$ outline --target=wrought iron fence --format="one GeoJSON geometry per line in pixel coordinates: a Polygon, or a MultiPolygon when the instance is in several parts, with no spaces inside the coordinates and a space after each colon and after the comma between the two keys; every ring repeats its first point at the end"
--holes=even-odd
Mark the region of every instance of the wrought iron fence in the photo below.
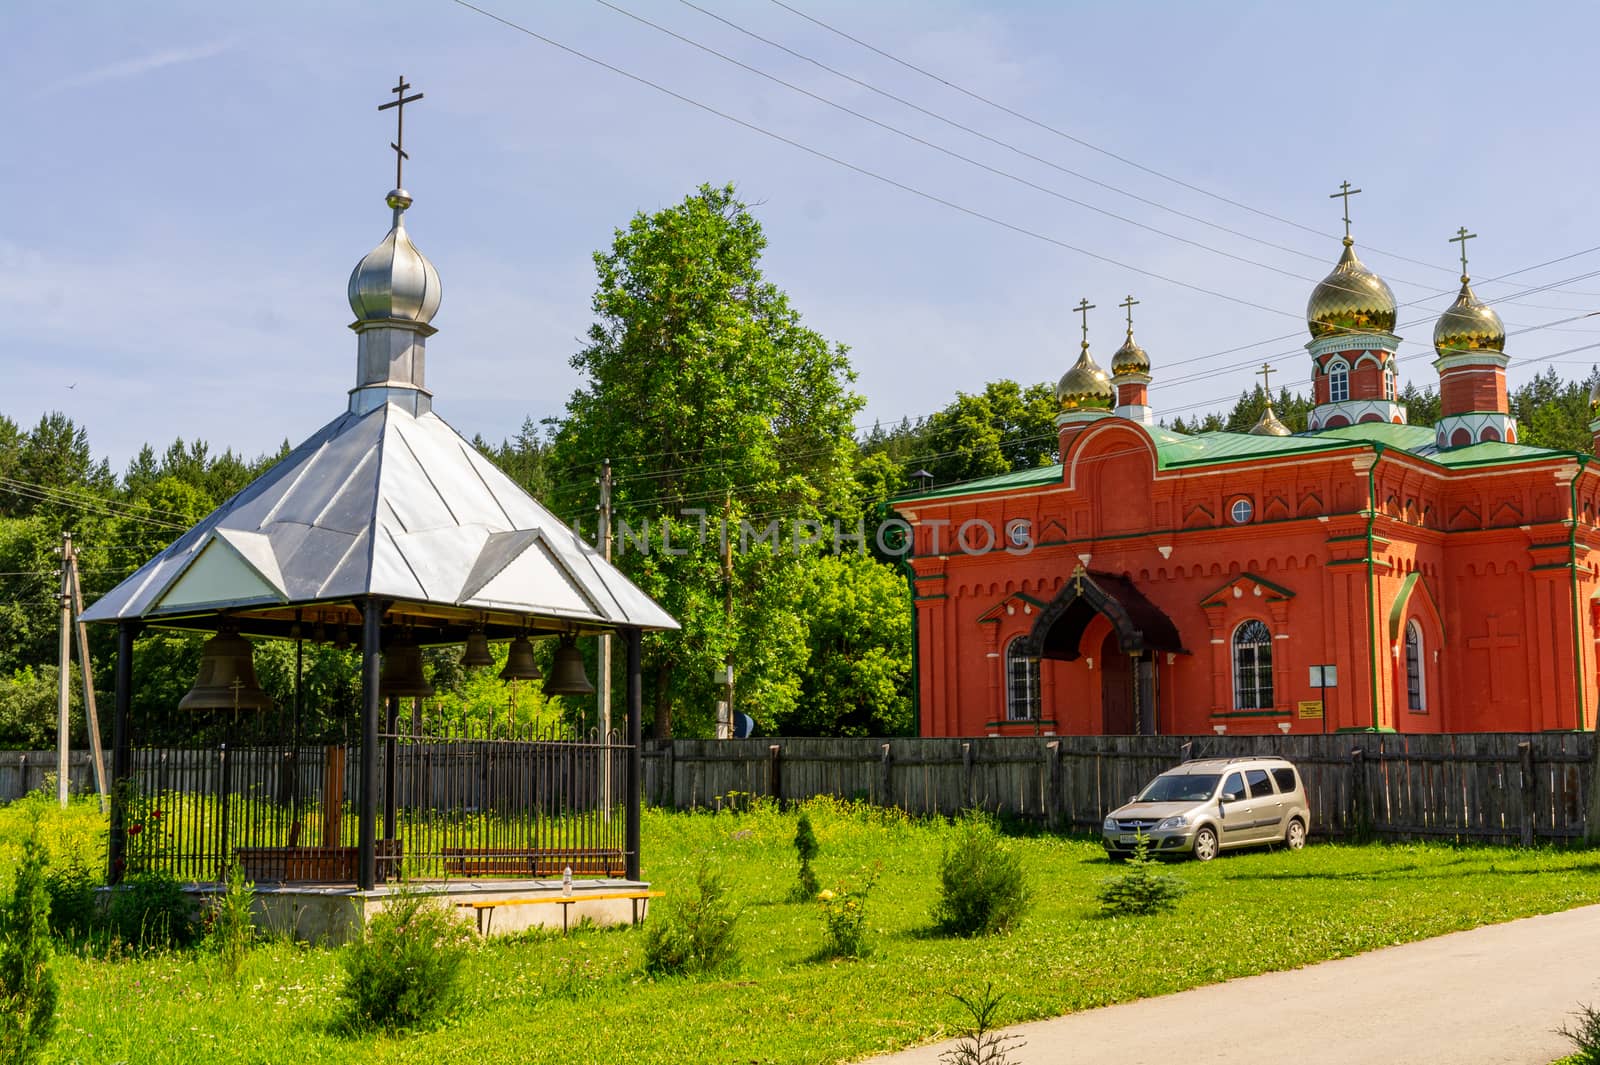
{"type": "MultiPolygon", "coordinates": [[[[497,877],[560,877],[569,867],[575,876],[622,876],[626,865],[623,791],[628,753],[617,734],[576,736],[561,728],[528,729],[444,737],[393,732],[381,736],[373,800],[380,878],[433,879],[497,877]]],[[[125,874],[160,870],[186,881],[215,881],[234,857],[256,881],[352,882],[356,877],[359,829],[360,745],[315,746],[254,743],[244,746],[220,743],[203,747],[135,749],[129,785],[119,797],[125,812],[125,874]]]]}

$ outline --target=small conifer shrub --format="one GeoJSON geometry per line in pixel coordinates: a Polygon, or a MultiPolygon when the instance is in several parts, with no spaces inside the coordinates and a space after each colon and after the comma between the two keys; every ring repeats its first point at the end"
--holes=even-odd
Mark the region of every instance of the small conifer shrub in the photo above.
{"type": "Polygon", "coordinates": [[[11,898],[0,912],[0,1059],[10,1065],[28,1065],[40,1058],[54,1031],[58,986],[51,964],[52,954],[49,921],[49,898],[45,881],[45,857],[36,835],[26,842],[11,898]]]}
{"type": "Polygon", "coordinates": [[[1159,862],[1149,855],[1149,840],[1141,833],[1137,839],[1133,854],[1128,860],[1122,872],[1103,881],[1097,895],[1101,903],[1102,913],[1107,916],[1148,916],[1172,910],[1187,889],[1179,877],[1159,871],[1159,862]]]}
{"type": "Polygon", "coordinates": [[[672,906],[663,908],[659,917],[652,917],[646,925],[645,966],[647,972],[659,975],[689,974],[714,971],[731,963],[737,956],[736,926],[739,915],[722,880],[703,856],[698,864],[694,891],[672,906]]]}
{"type": "Polygon", "coordinates": [[[809,901],[815,899],[819,892],[819,882],[812,867],[812,862],[819,852],[819,846],[808,814],[802,810],[798,818],[794,843],[799,865],[797,883],[791,893],[792,901],[809,901]]]}
{"type": "Polygon", "coordinates": [[[342,961],[346,976],[338,993],[344,1003],[342,1022],[346,1029],[426,1030],[447,1019],[460,1003],[460,974],[466,959],[471,932],[434,897],[402,889],[389,896],[382,910],[368,921],[361,937],[345,949],[342,961]]]}
{"type": "Polygon", "coordinates": [[[943,851],[939,873],[941,894],[932,914],[935,924],[946,933],[964,936],[1003,933],[1014,926],[1031,905],[1031,893],[1020,855],[1003,840],[991,816],[981,811],[969,811],[957,822],[954,839],[943,851]]]}
{"type": "Polygon", "coordinates": [[[1600,1010],[1581,1003],[1574,1015],[1576,1021],[1571,1025],[1564,1025],[1557,1029],[1557,1033],[1568,1039],[1574,1044],[1576,1051],[1569,1059],[1562,1059],[1580,1065],[1600,1065],[1600,1010]]]}

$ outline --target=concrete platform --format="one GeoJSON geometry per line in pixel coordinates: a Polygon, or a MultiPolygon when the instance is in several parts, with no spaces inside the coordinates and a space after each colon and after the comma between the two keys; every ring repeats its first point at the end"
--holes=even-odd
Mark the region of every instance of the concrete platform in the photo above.
{"type": "MultiPolygon", "coordinates": [[[[599,925],[633,924],[646,918],[650,899],[619,897],[649,891],[649,882],[612,878],[573,880],[570,896],[565,895],[561,879],[469,879],[418,881],[386,885],[364,892],[353,884],[256,884],[255,909],[257,925],[270,934],[284,934],[303,941],[336,944],[347,942],[399,890],[440,896],[461,919],[483,935],[508,935],[539,927],[560,929],[588,919],[599,925]]],[[[224,889],[219,883],[188,884],[184,889],[201,904],[224,889]]]]}

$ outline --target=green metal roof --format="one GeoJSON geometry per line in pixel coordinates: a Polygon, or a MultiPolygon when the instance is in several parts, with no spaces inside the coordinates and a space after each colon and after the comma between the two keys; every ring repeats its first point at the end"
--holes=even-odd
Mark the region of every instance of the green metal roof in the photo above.
{"type": "Polygon", "coordinates": [[[1323,440],[1313,436],[1293,436],[1283,437],[1218,431],[1185,436],[1173,434],[1174,439],[1168,442],[1157,442],[1159,468],[1164,469],[1261,458],[1270,458],[1349,447],[1351,442],[1340,440],[1323,440]]]}
{"type": "Polygon", "coordinates": [[[951,496],[975,494],[1000,490],[1047,485],[1061,482],[1063,475],[1063,465],[1056,463],[988,477],[965,481],[931,489],[903,494],[892,498],[891,503],[902,503],[951,496]]]}
{"type": "Polygon", "coordinates": [[[1311,435],[1351,442],[1368,442],[1379,443],[1390,448],[1414,452],[1431,447],[1436,440],[1432,427],[1376,421],[1321,430],[1311,435]]]}

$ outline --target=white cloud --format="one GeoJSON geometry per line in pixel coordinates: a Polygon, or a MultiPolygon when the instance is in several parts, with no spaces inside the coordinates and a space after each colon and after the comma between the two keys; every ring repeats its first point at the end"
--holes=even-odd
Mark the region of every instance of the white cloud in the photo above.
{"type": "Polygon", "coordinates": [[[68,90],[134,77],[170,66],[211,58],[234,48],[234,40],[218,40],[197,47],[169,49],[113,63],[63,78],[43,87],[36,95],[44,96],[68,90]]]}

